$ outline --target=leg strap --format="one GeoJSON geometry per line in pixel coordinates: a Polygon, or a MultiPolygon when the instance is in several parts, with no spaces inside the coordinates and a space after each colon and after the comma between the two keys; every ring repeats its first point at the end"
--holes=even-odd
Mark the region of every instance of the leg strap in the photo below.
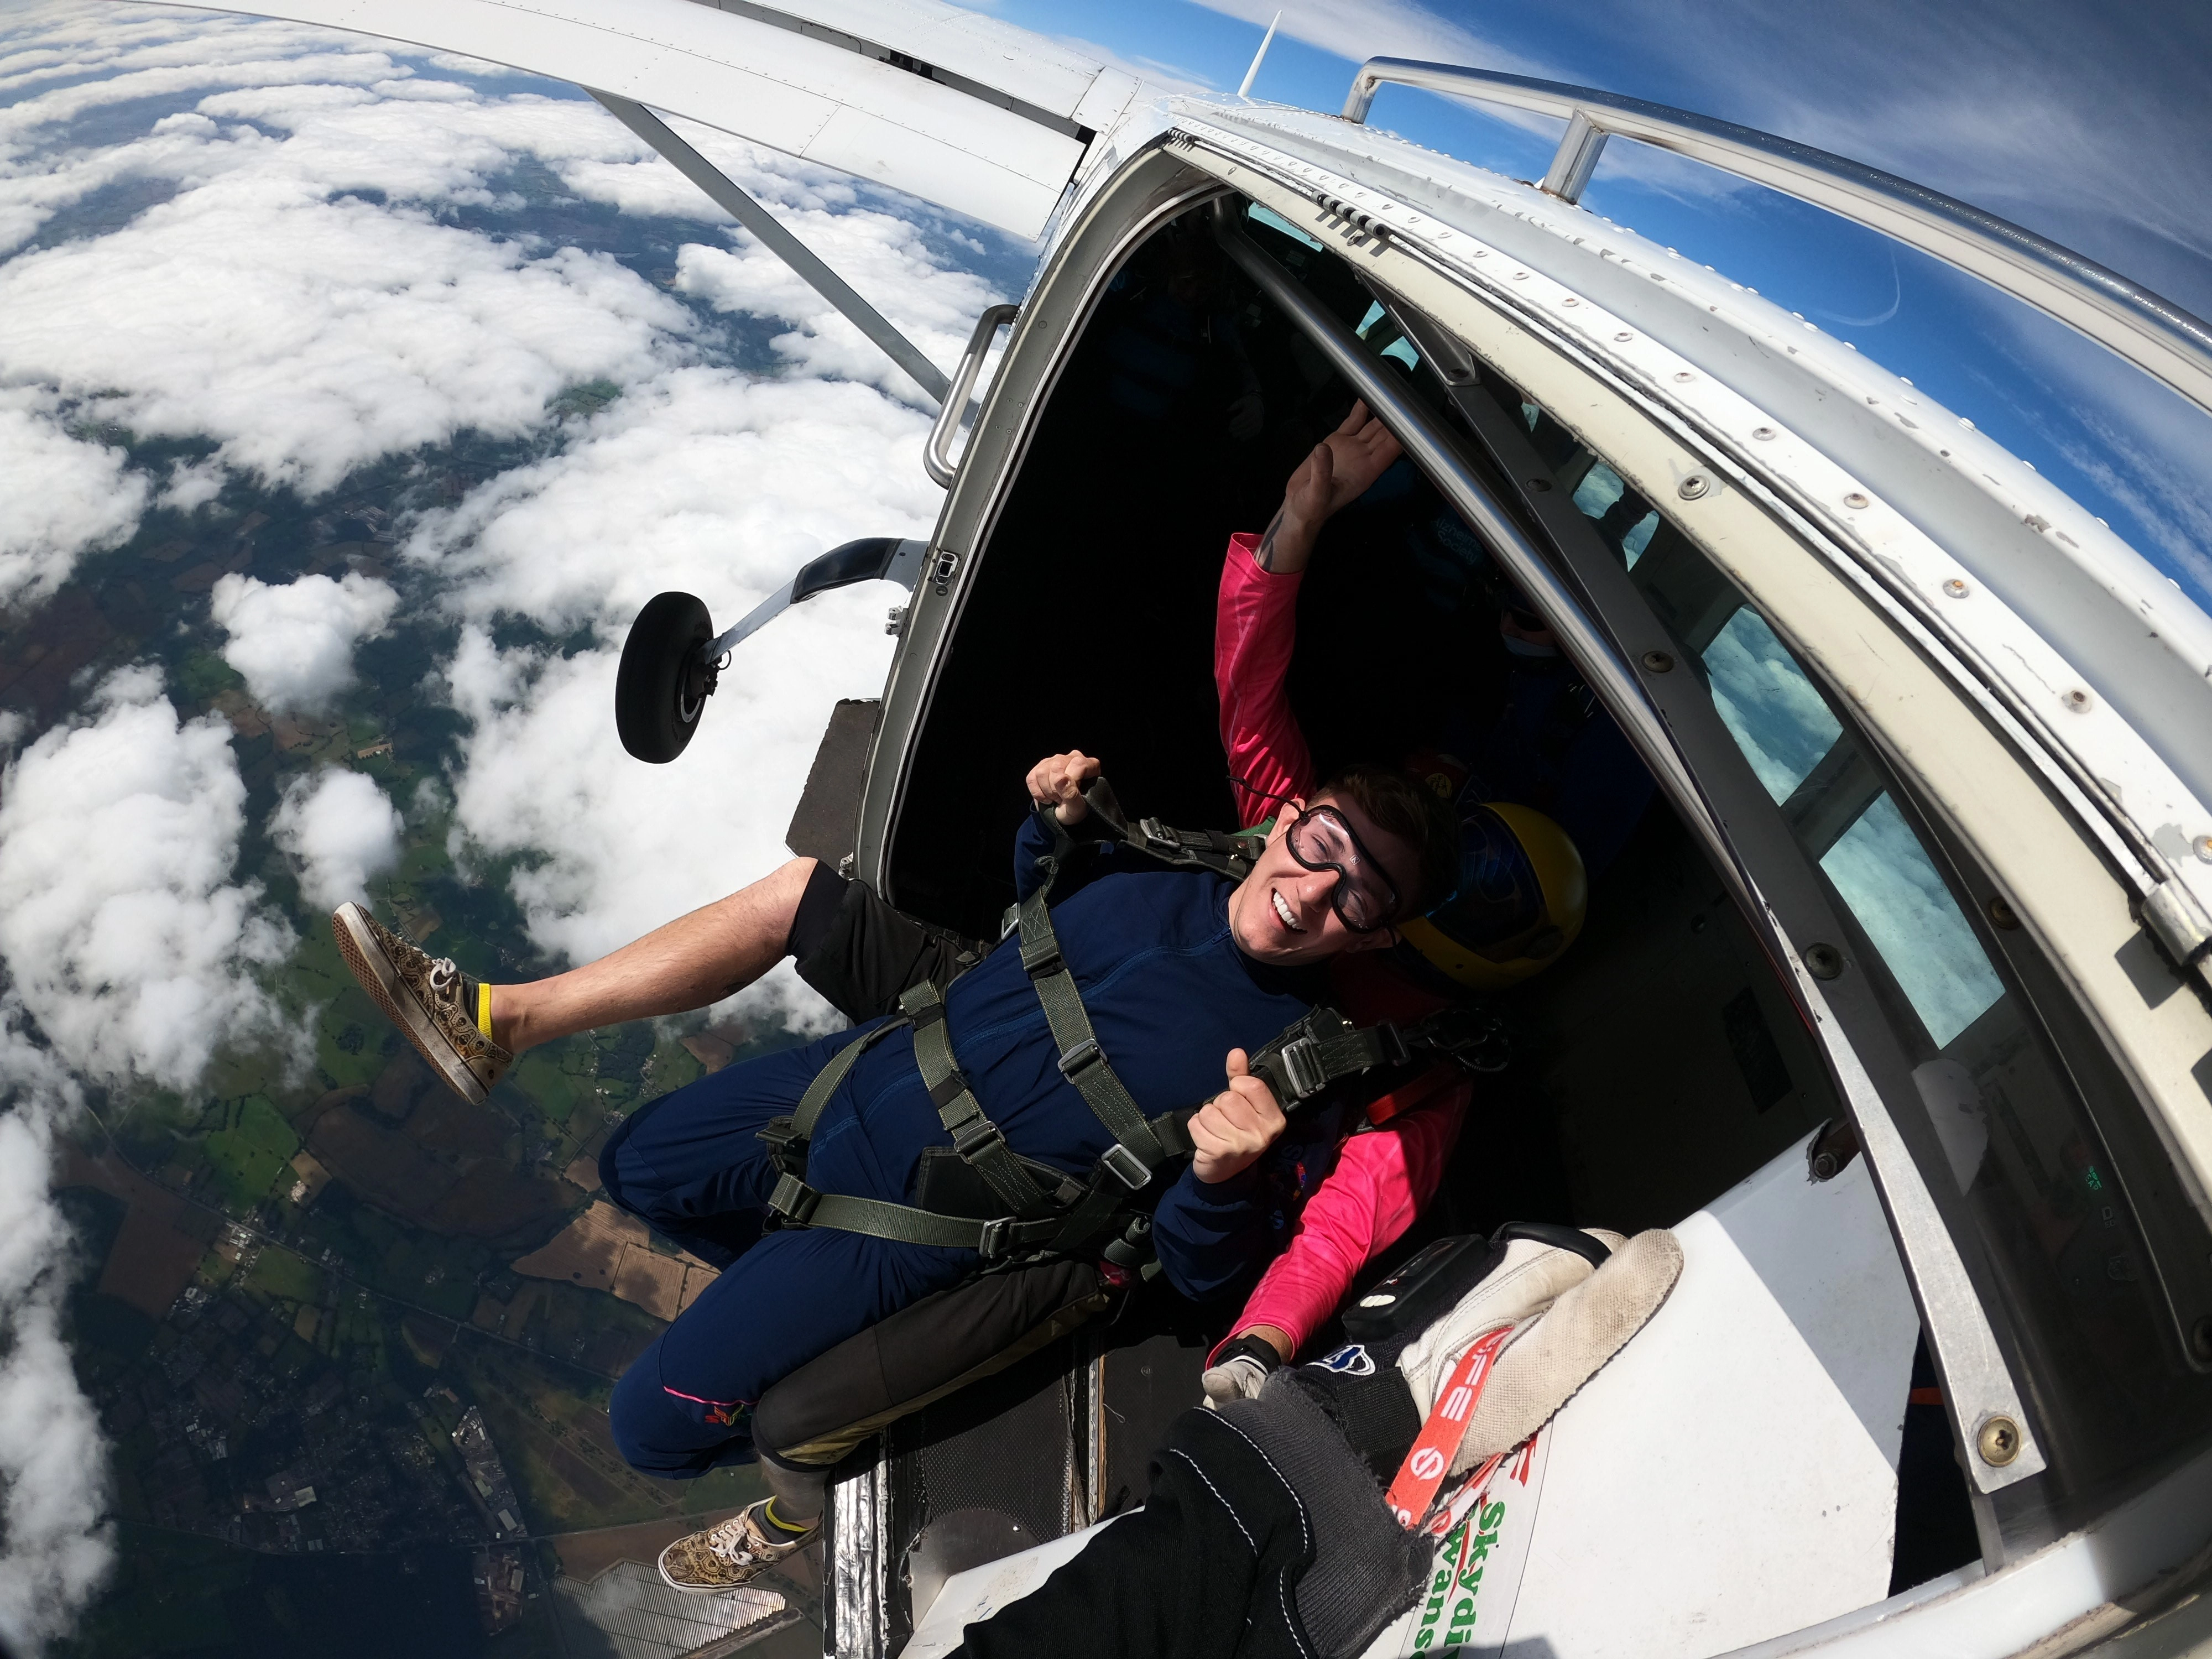
{"type": "Polygon", "coordinates": [[[940,1215],[904,1205],[842,1194],[818,1193],[797,1178],[786,1174],[769,1200],[769,1207],[791,1224],[841,1231],[899,1242],[940,1248],[975,1249],[988,1263],[1049,1243],[1064,1224],[1057,1215],[1028,1221],[1009,1217],[987,1220],[940,1215]]]}
{"type": "Polygon", "coordinates": [[[759,1132],[758,1138],[767,1143],[778,1169],[787,1177],[805,1176],[808,1146],[815,1123],[824,1106],[863,1053],[878,1041],[908,1022],[902,1018],[881,1024],[838,1050],[809,1085],[791,1117],[773,1119],[759,1132]]]}
{"type": "Polygon", "coordinates": [[[941,996],[935,984],[927,981],[902,994],[901,1006],[913,1024],[915,1059],[923,1081],[961,1158],[981,1174],[1013,1215],[1033,1217],[1050,1209],[1050,1201],[1020,1164],[999,1129],[984,1113],[957,1063],[947,1033],[941,996]]]}

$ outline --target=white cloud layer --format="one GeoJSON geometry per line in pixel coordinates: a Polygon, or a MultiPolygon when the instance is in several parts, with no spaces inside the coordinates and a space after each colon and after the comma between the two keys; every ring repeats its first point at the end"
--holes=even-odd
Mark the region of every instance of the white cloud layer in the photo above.
{"type": "Polygon", "coordinates": [[[0,477],[13,481],[0,490],[0,607],[43,601],[68,580],[82,554],[119,545],[135,532],[149,490],[144,477],[126,471],[124,451],[71,438],[33,394],[0,392],[0,477]]]}
{"type": "Polygon", "coordinates": [[[28,1656],[64,1632],[106,1579],[114,1558],[112,1527],[105,1518],[108,1496],[106,1448],[96,1413],[79,1387],[61,1331],[61,1306],[74,1256],[74,1238],[47,1186],[58,1133],[83,1107],[77,1085],[52,1055],[26,1039],[19,1005],[8,997],[0,1006],[0,1327],[8,1334],[0,1360],[0,1649],[28,1656]]]}
{"type": "MultiPolygon", "coordinates": [[[[374,458],[444,441],[462,429],[514,437],[546,424],[549,402],[568,386],[600,378],[632,379],[686,356],[692,314],[608,257],[521,237],[495,240],[410,204],[514,209],[525,204],[491,188],[520,155],[631,155],[636,142],[594,106],[526,94],[488,100],[454,83],[422,81],[377,50],[323,52],[304,61],[144,66],[111,80],[40,92],[0,112],[0,236],[25,228],[126,175],[175,190],[118,229],[21,253],[0,267],[0,313],[9,319],[0,375],[38,383],[143,434],[210,436],[222,467],[317,494],[374,458]],[[131,143],[64,162],[29,145],[58,123],[125,98],[228,82],[131,143]]],[[[261,28],[196,20],[199,36],[218,47],[261,28]]]]}
{"type": "Polygon", "coordinates": [[[95,1411],[80,1389],[61,1332],[61,1307],[75,1242],[47,1185],[58,1133],[83,1107],[77,1085],[52,1055],[26,1039],[20,1006],[8,997],[0,1006],[0,1325],[8,1334],[0,1359],[0,1649],[29,1656],[65,1629],[105,1580],[114,1558],[112,1525],[105,1520],[108,1495],[106,1448],[95,1411]]]}
{"type": "Polygon", "coordinates": [[[9,766],[0,782],[0,960],[24,1006],[69,1066],[103,1083],[142,1079],[180,1090],[196,1083],[218,1045],[279,1030],[278,1015],[253,975],[288,956],[295,939],[289,926],[262,910],[258,884],[233,883],[246,793],[222,719],[213,715],[180,723],[155,670],[141,666],[116,671],[95,691],[90,714],[44,732],[9,766]]]}
{"type": "Polygon", "coordinates": [[[359,641],[384,633],[397,605],[397,593],[386,583],[349,572],[341,580],[314,574],[283,585],[270,585],[234,573],[218,579],[210,594],[212,617],[229,635],[222,656],[246,680],[254,699],[273,712],[318,712],[325,709],[354,681],[353,652],[359,641]]]}
{"type": "MultiPolygon", "coordinates": [[[[37,492],[0,490],[0,604],[49,594],[88,553],[129,537],[148,511],[198,512],[234,479],[324,493],[361,467],[465,434],[531,441],[539,459],[495,477],[420,526],[407,550],[432,605],[465,624],[446,684],[475,729],[451,786],[463,852],[523,854],[513,890],[544,950],[585,960],[770,869],[833,701],[878,690],[888,655],[882,587],[826,595],[747,644],[684,764],[647,769],[621,753],[611,713],[614,664],[630,615],[659,587],[689,586],[733,617],[817,552],[856,535],[924,533],[941,499],[918,464],[927,420],[904,377],[608,115],[524,76],[479,89],[483,65],[398,56],[364,40],[282,24],[125,4],[14,5],[0,24],[0,478],[39,480],[37,492]],[[581,203],[696,226],[666,258],[690,304],[546,228],[581,203]],[[787,378],[761,381],[714,364],[728,326],[707,312],[772,321],[787,378]],[[193,441],[191,459],[149,463],[70,434],[93,422],[193,441]],[[493,621],[514,615],[599,645],[566,655],[494,646],[493,621]],[[589,420],[556,413],[559,393],[599,380],[623,393],[589,420]]],[[[76,1387],[57,1318],[68,1232],[46,1188],[52,1148],[82,1079],[189,1089],[231,1042],[288,1039],[262,981],[295,940],[236,867],[246,794],[225,724],[179,717],[153,668],[113,672],[55,730],[1,715],[0,931],[0,1649],[29,1653],[65,1628],[112,1565],[97,1419],[76,1387]]],[[[957,264],[965,234],[925,216],[926,231],[837,174],[696,132],[698,142],[945,365],[994,290],[957,264]]],[[[402,619],[391,586],[357,575],[271,585],[233,574],[210,594],[228,659],[271,709],[328,708],[352,679],[356,645],[402,619]]],[[[398,858],[399,816],[367,775],[333,767],[285,787],[268,828],[316,908],[355,896],[398,858]]],[[[785,968],[745,999],[755,1013],[820,1024],[827,1011],[785,968]]]]}
{"type": "Polygon", "coordinates": [[[303,900],[316,909],[332,909],[345,900],[363,898],[368,878],[395,868],[399,855],[400,814],[374,781],[363,774],[334,766],[316,775],[296,776],[286,786],[271,824],[271,836],[298,869],[303,900]]]}
{"type": "Polygon", "coordinates": [[[580,428],[562,453],[496,476],[449,511],[428,515],[406,550],[409,560],[434,569],[452,608],[473,619],[507,611],[529,617],[556,635],[589,622],[618,646],[638,608],[654,593],[672,587],[697,592],[717,616],[733,620],[816,554],[859,535],[926,535],[942,496],[920,465],[928,421],[919,412],[863,386],[807,380],[755,381],[726,369],[689,368],[634,388],[580,428]]]}

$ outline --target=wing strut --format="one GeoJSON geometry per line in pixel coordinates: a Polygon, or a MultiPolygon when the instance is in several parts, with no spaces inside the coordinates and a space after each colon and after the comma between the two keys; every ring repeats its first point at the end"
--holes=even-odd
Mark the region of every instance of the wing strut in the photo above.
{"type": "Polygon", "coordinates": [[[942,405],[950,388],[947,376],[755,199],[720,172],[644,106],[613,94],[587,88],[594,98],[732,216],[890,356],[935,402],[942,405]]]}

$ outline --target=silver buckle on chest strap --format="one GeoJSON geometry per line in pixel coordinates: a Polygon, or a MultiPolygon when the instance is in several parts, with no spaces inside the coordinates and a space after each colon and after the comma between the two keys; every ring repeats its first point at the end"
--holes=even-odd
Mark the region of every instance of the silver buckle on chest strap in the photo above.
{"type": "Polygon", "coordinates": [[[1142,1189],[1151,1180],[1151,1171],[1136,1154],[1118,1141],[1108,1147],[1101,1156],[1100,1163],[1132,1191],[1142,1189]]]}
{"type": "Polygon", "coordinates": [[[1319,1053],[1320,1042],[1311,1036],[1297,1038],[1279,1050],[1276,1058],[1291,1091],[1293,1103],[1302,1101],[1325,1088],[1329,1079],[1319,1053]]]}
{"type": "Polygon", "coordinates": [[[1139,834],[1151,847],[1171,854],[1184,851],[1184,842],[1179,833],[1154,816],[1140,819],[1137,827],[1139,834]]]}

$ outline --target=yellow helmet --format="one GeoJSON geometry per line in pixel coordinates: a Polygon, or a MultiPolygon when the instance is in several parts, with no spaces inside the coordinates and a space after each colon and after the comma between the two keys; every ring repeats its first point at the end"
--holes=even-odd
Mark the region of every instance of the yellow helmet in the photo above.
{"type": "Polygon", "coordinates": [[[1455,892],[1425,916],[1399,924],[1400,936],[1430,963],[1463,986],[1477,990],[1498,991],[1528,978],[1556,961],[1581,931],[1587,912],[1588,878],[1582,857],[1571,838],[1552,818],[1531,808],[1507,801],[1474,805],[1462,815],[1461,878],[1455,892]]]}

